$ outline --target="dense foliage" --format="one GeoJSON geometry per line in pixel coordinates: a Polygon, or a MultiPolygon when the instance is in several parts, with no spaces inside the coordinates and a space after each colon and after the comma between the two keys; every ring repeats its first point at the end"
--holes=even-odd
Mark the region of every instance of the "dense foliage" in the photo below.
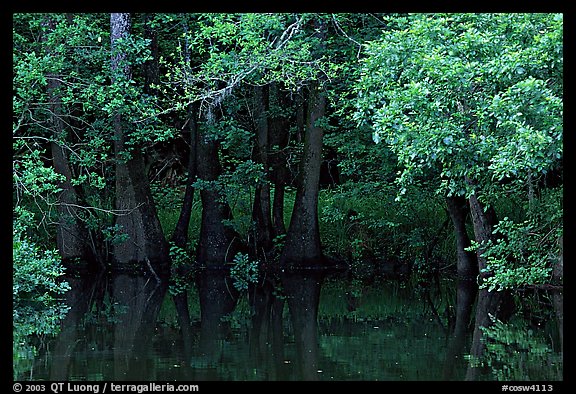
{"type": "Polygon", "coordinates": [[[64,269],[61,264],[61,260],[56,250],[44,250],[37,245],[27,233],[28,229],[25,223],[31,220],[30,214],[24,211],[18,210],[19,220],[16,220],[13,229],[13,298],[12,311],[13,333],[13,358],[16,366],[18,364],[22,353],[33,353],[36,349],[28,343],[28,337],[32,335],[41,337],[58,333],[60,328],[60,322],[65,316],[69,308],[64,302],[64,295],[69,289],[68,283],[61,278],[64,274],[64,269]]]}
{"type": "Polygon", "coordinates": [[[51,334],[57,331],[59,321],[69,308],[62,303],[63,295],[69,288],[68,283],[59,279],[64,273],[57,250],[41,250],[26,234],[26,227],[20,222],[13,227],[13,278],[14,282],[13,289],[13,322],[15,331],[19,337],[34,334],[51,334]]]}
{"type": "Polygon", "coordinates": [[[66,267],[118,268],[118,259],[154,273],[164,266],[153,259],[166,259],[171,265],[171,294],[183,294],[192,283],[196,267],[218,263],[232,269],[236,291],[246,291],[259,279],[258,269],[274,267],[286,255],[303,255],[317,228],[323,254],[348,262],[352,280],[370,281],[377,275],[405,275],[413,271],[422,278],[455,273],[455,235],[446,206],[446,197],[478,198],[499,215],[488,240],[473,240],[470,248],[487,260],[489,275],[481,286],[501,290],[549,284],[562,252],[563,212],[563,14],[325,14],[263,13],[163,14],[125,14],[115,19],[108,14],[13,14],[13,94],[14,320],[24,334],[49,332],[65,312],[56,301],[67,287],[58,280],[66,267]],[[290,228],[292,218],[303,226],[290,228]]]}
{"type": "Polygon", "coordinates": [[[355,86],[358,93],[356,118],[372,126],[374,143],[384,142],[396,155],[401,168],[398,179],[398,199],[405,194],[407,185],[419,181],[434,187],[440,195],[479,195],[486,205],[495,205],[498,199],[518,197],[527,200],[527,219],[515,224],[506,215],[493,233],[503,235],[497,243],[487,242],[482,250],[496,276],[490,279],[489,288],[518,286],[542,282],[549,278],[549,255],[558,256],[557,242],[562,233],[562,191],[547,195],[536,211],[530,206],[551,172],[561,171],[563,150],[563,83],[562,14],[463,14],[430,16],[425,14],[407,18],[390,18],[389,23],[396,27],[385,32],[380,39],[366,43],[368,55],[362,62],[361,75],[355,86]],[[547,210],[546,206],[552,206],[553,215],[534,215],[539,210],[547,210]]]}

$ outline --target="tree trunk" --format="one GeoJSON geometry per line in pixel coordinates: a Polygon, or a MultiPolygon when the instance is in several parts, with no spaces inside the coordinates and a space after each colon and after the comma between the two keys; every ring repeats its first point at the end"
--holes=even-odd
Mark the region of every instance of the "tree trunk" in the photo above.
{"type": "Polygon", "coordinates": [[[453,224],[456,239],[457,259],[457,274],[458,278],[464,280],[475,279],[478,274],[478,263],[473,252],[464,250],[471,245],[466,228],[466,216],[469,209],[465,197],[453,196],[446,198],[448,211],[453,224]]]}
{"type": "MultiPolygon", "coordinates": [[[[188,242],[188,232],[191,216],[195,192],[194,183],[197,177],[197,166],[198,126],[197,121],[199,106],[196,102],[188,106],[189,154],[187,172],[187,177],[183,201],[179,217],[171,238],[174,245],[180,248],[185,248],[188,242]]],[[[192,332],[188,301],[188,291],[185,289],[173,295],[173,300],[177,311],[178,321],[181,328],[185,351],[187,355],[191,352],[193,332],[192,332]]],[[[178,266],[173,274],[180,277],[186,278],[187,271],[191,270],[192,266],[178,266]]],[[[190,67],[190,51],[186,40],[183,49],[185,55],[186,67],[190,67]]],[[[186,22],[184,25],[184,33],[187,38],[188,28],[186,22]]],[[[155,67],[152,71],[157,71],[155,67]]]]}
{"type": "Polygon", "coordinates": [[[268,180],[270,176],[268,154],[269,149],[268,106],[268,96],[269,90],[267,86],[258,86],[254,88],[255,96],[256,128],[257,145],[256,150],[255,161],[262,164],[266,175],[265,182],[256,186],[255,194],[252,213],[252,218],[255,224],[253,231],[253,238],[251,247],[253,255],[261,261],[267,261],[272,249],[272,226],[270,196],[270,187],[268,180]]]}
{"type": "Polygon", "coordinates": [[[50,106],[52,114],[53,135],[54,139],[51,143],[53,162],[55,172],[64,176],[65,180],[58,185],[62,190],[58,197],[57,247],[63,260],[70,260],[76,258],[84,259],[89,257],[88,240],[88,233],[80,218],[80,205],[78,196],[71,182],[73,175],[66,149],[66,131],[65,124],[62,119],[62,113],[60,96],[56,93],[62,84],[55,75],[47,75],[50,106]]]}
{"type": "Polygon", "coordinates": [[[296,99],[296,141],[301,144],[304,140],[306,119],[305,108],[306,103],[302,95],[297,95],[295,101],[296,99]]]}
{"type": "MultiPolygon", "coordinates": [[[[322,72],[318,72],[318,77],[310,83],[309,89],[303,152],[300,164],[300,170],[294,206],[284,248],[280,260],[280,265],[286,267],[292,266],[309,267],[325,265],[321,248],[318,215],[318,201],[320,172],[322,161],[322,148],[324,131],[321,124],[326,112],[326,96],[325,87],[326,77],[322,72]]],[[[324,49],[324,41],[326,37],[326,25],[322,20],[318,19],[313,22],[314,35],[318,40],[316,58],[324,49]]]]}
{"type": "MultiPolygon", "coordinates": [[[[116,269],[126,269],[132,262],[145,269],[162,270],[166,269],[169,262],[167,246],[152,197],[141,150],[137,148],[127,152],[127,138],[124,130],[128,126],[119,112],[114,117],[113,122],[115,139],[114,144],[116,160],[116,197],[115,206],[121,213],[116,218],[116,225],[120,227],[120,233],[128,236],[127,241],[113,245],[113,258],[116,269]],[[121,157],[129,153],[129,159],[121,157]]],[[[128,37],[131,25],[131,19],[129,14],[121,13],[112,13],[111,18],[111,42],[113,55],[111,64],[113,84],[127,82],[131,77],[131,69],[125,53],[118,50],[117,41],[128,37]]]]}
{"type": "MultiPolygon", "coordinates": [[[[475,316],[475,325],[470,354],[473,358],[479,359],[484,355],[486,345],[482,339],[483,334],[482,327],[488,327],[492,325],[492,316],[500,320],[506,320],[509,316],[511,310],[513,300],[509,291],[489,291],[485,288],[479,290],[475,316]]],[[[497,222],[495,211],[491,206],[486,209],[475,194],[469,197],[469,203],[476,241],[480,244],[494,238],[492,233],[493,227],[497,222]]],[[[485,252],[481,246],[477,252],[479,275],[482,280],[493,274],[487,270],[487,259],[481,255],[485,252]]],[[[467,371],[466,380],[478,380],[482,368],[470,366],[467,371]]]]}
{"type": "Polygon", "coordinates": [[[200,237],[197,254],[197,260],[201,266],[224,266],[227,262],[231,262],[239,249],[239,236],[229,227],[224,225],[224,220],[232,220],[232,213],[223,193],[215,183],[222,171],[218,156],[218,142],[204,133],[200,133],[197,152],[197,164],[198,178],[211,184],[201,190],[202,211],[200,237]]]}
{"type": "Polygon", "coordinates": [[[188,239],[188,230],[190,222],[195,190],[193,186],[197,176],[197,152],[198,138],[196,117],[198,108],[197,105],[191,105],[189,110],[188,127],[190,135],[189,139],[190,147],[185,192],[179,218],[171,238],[175,245],[182,248],[186,246],[188,239]]]}
{"type": "Polygon", "coordinates": [[[150,24],[154,14],[144,14],[144,37],[150,40],[150,54],[152,58],[144,63],[144,77],[145,79],[144,84],[146,93],[151,94],[155,92],[154,86],[158,86],[160,82],[159,59],[159,53],[157,33],[155,28],[150,24]]]}
{"type": "Polygon", "coordinates": [[[284,221],[284,203],[285,187],[288,181],[287,155],[290,133],[290,119],[282,114],[289,104],[286,94],[279,89],[276,83],[272,83],[269,91],[271,104],[276,108],[269,114],[270,152],[270,164],[272,171],[271,175],[274,186],[274,196],[272,210],[272,236],[277,237],[286,233],[286,229],[284,221]]]}
{"type": "MultiPolygon", "coordinates": [[[[477,242],[481,244],[493,238],[493,226],[498,223],[494,208],[490,205],[486,210],[483,204],[479,200],[475,194],[469,197],[469,205],[473,226],[476,243],[477,242]]],[[[485,271],[487,267],[487,260],[482,255],[484,251],[481,246],[476,253],[477,257],[479,274],[481,278],[485,278],[491,275],[491,273],[485,271]]]]}
{"type": "Polygon", "coordinates": [[[313,83],[310,89],[308,105],[308,119],[304,141],[304,148],[303,155],[300,165],[300,174],[293,211],[280,264],[284,266],[292,265],[311,266],[321,264],[322,256],[317,208],[318,206],[319,182],[323,136],[323,129],[317,122],[325,115],[326,103],[326,98],[318,83],[313,83]]]}
{"type": "MultiPolygon", "coordinates": [[[[199,103],[193,103],[188,106],[188,122],[187,120],[189,139],[189,153],[187,169],[187,177],[183,202],[178,221],[172,235],[171,240],[177,246],[183,248],[186,246],[188,239],[188,231],[194,198],[195,190],[193,186],[198,174],[197,167],[198,127],[199,107],[199,103]]],[[[188,36],[188,25],[184,20],[184,34],[186,38],[182,47],[185,59],[185,67],[191,68],[191,56],[187,38],[188,36]]],[[[158,62],[156,62],[156,67],[150,67],[151,72],[158,73],[158,62]]],[[[157,48],[157,44],[152,48],[157,48]]]]}
{"type": "MultiPolygon", "coordinates": [[[[84,260],[93,257],[88,246],[88,232],[80,217],[80,199],[71,181],[73,177],[73,171],[67,154],[66,145],[68,141],[67,126],[63,119],[64,113],[60,93],[62,85],[60,76],[49,72],[46,76],[47,84],[47,91],[49,99],[50,119],[53,139],[51,145],[54,169],[56,173],[64,176],[65,180],[59,183],[58,187],[62,190],[58,197],[58,221],[56,233],[57,239],[57,247],[63,260],[68,261],[77,258],[84,260]]],[[[54,21],[48,16],[43,24],[50,33],[55,29],[54,21]]],[[[46,36],[42,36],[42,41],[46,41],[46,36]]]]}

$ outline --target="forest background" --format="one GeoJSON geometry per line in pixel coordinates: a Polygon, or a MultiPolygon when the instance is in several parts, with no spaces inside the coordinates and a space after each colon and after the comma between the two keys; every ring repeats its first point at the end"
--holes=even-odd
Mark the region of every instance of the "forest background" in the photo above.
{"type": "Polygon", "coordinates": [[[199,14],[19,14],[13,14],[13,316],[16,339],[54,331],[68,308],[59,301],[68,288],[61,278],[66,270],[138,270],[169,277],[173,297],[182,297],[201,268],[220,266],[230,268],[237,291],[242,292],[266,269],[346,264],[351,278],[361,282],[382,274],[407,274],[423,280],[451,275],[476,280],[483,291],[501,293],[522,288],[562,286],[563,267],[563,15],[554,13],[454,14],[301,14],[291,13],[199,14]]]}

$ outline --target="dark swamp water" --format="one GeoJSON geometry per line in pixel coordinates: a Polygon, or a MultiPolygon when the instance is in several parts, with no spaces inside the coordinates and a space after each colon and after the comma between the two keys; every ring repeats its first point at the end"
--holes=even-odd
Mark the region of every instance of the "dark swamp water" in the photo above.
{"type": "Polygon", "coordinates": [[[14,367],[14,380],[163,381],[438,381],[563,381],[561,295],[546,291],[533,291],[516,294],[514,311],[506,322],[497,322],[477,340],[474,335],[477,306],[477,290],[474,284],[455,280],[421,283],[415,280],[374,278],[368,284],[349,280],[341,276],[304,273],[283,274],[240,296],[236,304],[231,298],[231,281],[220,272],[204,272],[202,278],[204,285],[189,291],[188,298],[191,325],[184,330],[180,329],[178,312],[170,292],[152,276],[119,274],[68,278],[71,288],[67,295],[67,303],[71,308],[63,322],[59,335],[38,340],[36,355],[22,355],[14,367]]]}

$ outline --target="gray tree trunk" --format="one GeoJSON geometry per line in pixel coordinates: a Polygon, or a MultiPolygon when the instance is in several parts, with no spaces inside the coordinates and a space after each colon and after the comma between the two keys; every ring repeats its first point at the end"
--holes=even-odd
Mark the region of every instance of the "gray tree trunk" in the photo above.
{"type": "Polygon", "coordinates": [[[292,214],[283,252],[280,259],[280,266],[311,266],[323,264],[317,208],[318,204],[320,169],[322,158],[323,129],[317,122],[325,115],[326,103],[326,98],[318,83],[313,83],[310,89],[306,130],[304,138],[304,150],[300,165],[300,175],[292,214]]]}
{"type": "MultiPolygon", "coordinates": [[[[73,172],[67,152],[68,135],[67,126],[64,120],[64,111],[59,91],[62,86],[61,77],[50,72],[46,77],[47,81],[47,90],[49,99],[50,119],[53,137],[51,148],[55,172],[64,176],[65,180],[58,185],[61,191],[58,197],[58,204],[57,247],[61,257],[65,261],[77,258],[86,259],[91,257],[90,253],[88,232],[80,217],[81,208],[78,195],[71,181],[73,177],[73,172]]],[[[54,28],[54,21],[48,17],[44,23],[51,32],[54,28]]]]}
{"type": "Polygon", "coordinates": [[[252,217],[255,224],[251,248],[255,256],[261,260],[266,261],[272,249],[272,226],[270,188],[270,184],[267,182],[270,176],[268,155],[270,147],[269,140],[268,113],[268,98],[269,90],[267,86],[257,86],[255,90],[256,133],[257,139],[256,154],[255,156],[256,162],[261,163],[267,176],[266,182],[257,186],[255,192],[252,217]]]}
{"type": "Polygon", "coordinates": [[[453,224],[456,239],[457,259],[457,274],[460,279],[468,280],[475,279],[478,273],[478,263],[476,257],[473,252],[464,250],[471,245],[466,228],[466,216],[469,209],[466,199],[463,197],[452,196],[446,198],[448,211],[453,224]]]}
{"type": "MultiPolygon", "coordinates": [[[[483,336],[482,327],[488,327],[493,324],[491,315],[500,320],[507,319],[512,301],[509,291],[489,291],[485,288],[479,290],[475,316],[475,325],[470,353],[473,358],[481,358],[485,352],[486,348],[486,344],[482,339],[483,336]]],[[[479,201],[476,195],[472,195],[469,199],[470,208],[475,236],[476,242],[481,243],[495,238],[492,233],[493,227],[497,222],[495,211],[492,207],[485,208],[483,204],[479,201]]],[[[484,250],[481,246],[477,252],[478,266],[480,279],[489,277],[492,273],[486,270],[488,266],[486,258],[482,256],[484,250]]],[[[474,367],[470,366],[467,371],[465,380],[478,380],[482,369],[478,367],[474,367]]]]}
{"type": "Polygon", "coordinates": [[[276,83],[272,83],[269,90],[270,96],[270,107],[274,106],[275,110],[269,115],[269,131],[270,135],[269,142],[271,148],[269,158],[272,169],[272,181],[274,185],[274,196],[272,204],[272,222],[273,238],[287,233],[284,221],[284,202],[285,188],[288,178],[287,160],[288,156],[287,152],[290,135],[290,119],[279,112],[285,109],[290,104],[285,93],[280,90],[276,83]]]}
{"type": "MultiPolygon", "coordinates": [[[[200,237],[197,253],[197,260],[201,266],[224,266],[227,262],[231,262],[238,250],[239,244],[239,238],[234,230],[225,225],[223,221],[232,219],[232,213],[223,193],[216,185],[211,185],[201,190],[202,211],[200,237]]],[[[197,146],[197,171],[199,179],[211,183],[217,180],[222,171],[218,155],[218,142],[199,129],[199,138],[197,146]]]]}
{"type": "MultiPolygon", "coordinates": [[[[157,214],[151,192],[142,154],[140,149],[127,150],[127,139],[125,130],[130,126],[119,113],[114,116],[113,122],[115,139],[114,143],[116,162],[116,194],[115,209],[121,212],[116,218],[116,223],[120,228],[120,233],[128,236],[127,241],[113,244],[113,260],[117,269],[124,269],[133,264],[146,270],[151,268],[155,271],[166,269],[169,262],[167,244],[157,214]]],[[[131,78],[131,68],[125,52],[118,49],[118,40],[126,38],[130,35],[131,19],[130,14],[124,13],[111,13],[111,19],[112,75],[112,84],[121,83],[131,78]]]]}

